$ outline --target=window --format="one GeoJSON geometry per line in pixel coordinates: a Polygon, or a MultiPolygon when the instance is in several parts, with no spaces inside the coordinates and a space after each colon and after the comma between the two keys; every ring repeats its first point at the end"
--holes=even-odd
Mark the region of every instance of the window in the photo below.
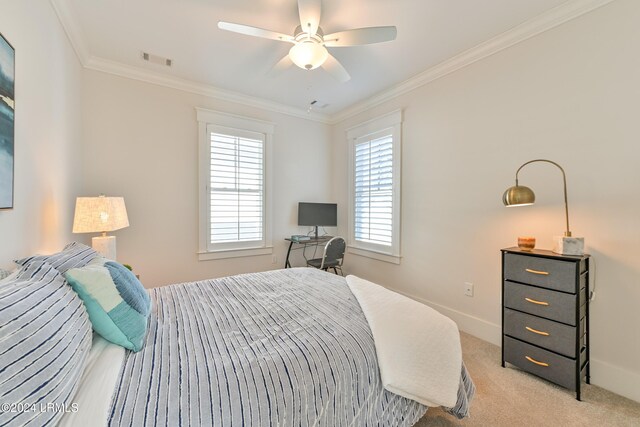
{"type": "Polygon", "coordinates": [[[398,111],[348,130],[348,136],[350,143],[350,225],[349,240],[350,252],[390,262],[399,263],[400,255],[400,164],[401,112],[398,111]]]}
{"type": "Polygon", "coordinates": [[[355,179],[354,192],[355,196],[354,215],[354,240],[386,246],[392,246],[393,204],[393,137],[390,130],[370,138],[365,138],[355,142],[355,179]]]}
{"type": "Polygon", "coordinates": [[[210,211],[211,209],[209,242],[212,246],[232,242],[264,242],[263,226],[264,186],[263,187],[264,139],[261,134],[239,136],[240,132],[226,132],[213,126],[209,126],[210,144],[210,211]]]}
{"type": "Polygon", "coordinates": [[[273,133],[273,124],[221,113],[198,109],[198,119],[200,126],[200,180],[201,184],[200,211],[200,247],[199,256],[200,260],[267,254],[272,252],[271,245],[269,219],[270,206],[268,182],[270,141],[273,133]]]}

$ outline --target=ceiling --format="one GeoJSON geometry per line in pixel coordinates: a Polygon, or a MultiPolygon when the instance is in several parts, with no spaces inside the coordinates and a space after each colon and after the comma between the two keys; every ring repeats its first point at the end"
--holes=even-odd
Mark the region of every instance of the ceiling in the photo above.
{"type": "Polygon", "coordinates": [[[216,22],[222,20],[260,27],[284,33],[292,33],[298,21],[296,0],[53,0],[58,8],[65,8],[65,14],[71,17],[77,38],[90,58],[97,58],[190,81],[304,110],[312,100],[318,100],[317,106],[328,105],[316,112],[332,115],[397,84],[566,2],[564,0],[324,0],[321,21],[325,33],[360,27],[394,25],[399,29],[397,39],[393,42],[355,47],[330,48],[330,52],[342,63],[352,77],[347,83],[339,83],[322,69],[307,71],[294,66],[277,75],[269,74],[270,68],[289,51],[289,43],[256,38],[219,30],[216,22]],[[170,68],[146,62],[141,59],[142,51],[172,59],[174,65],[170,68]]]}

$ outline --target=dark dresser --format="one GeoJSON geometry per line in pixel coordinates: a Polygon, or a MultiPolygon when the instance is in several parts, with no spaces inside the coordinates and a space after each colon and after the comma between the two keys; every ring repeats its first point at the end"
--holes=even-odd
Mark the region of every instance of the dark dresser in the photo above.
{"type": "Polygon", "coordinates": [[[523,251],[517,248],[502,249],[502,367],[507,362],[533,374],[576,392],[576,398],[580,401],[580,388],[583,377],[590,383],[589,342],[589,255],[577,256],[560,255],[546,250],[523,251]]]}

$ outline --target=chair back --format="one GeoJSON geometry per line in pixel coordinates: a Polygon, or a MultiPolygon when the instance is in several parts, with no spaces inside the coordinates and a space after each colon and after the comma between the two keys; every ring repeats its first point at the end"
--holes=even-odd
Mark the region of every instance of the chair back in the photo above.
{"type": "Polygon", "coordinates": [[[325,263],[338,262],[338,266],[342,266],[344,255],[346,248],[346,244],[345,239],[339,236],[336,236],[329,240],[325,246],[323,256],[322,263],[320,269],[324,268],[325,263]]]}

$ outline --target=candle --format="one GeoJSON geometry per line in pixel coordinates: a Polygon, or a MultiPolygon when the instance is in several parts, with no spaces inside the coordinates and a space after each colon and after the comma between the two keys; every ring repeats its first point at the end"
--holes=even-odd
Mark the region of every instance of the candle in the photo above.
{"type": "Polygon", "coordinates": [[[535,247],[535,237],[518,237],[518,246],[521,250],[526,251],[530,251],[534,249],[535,247]]]}

